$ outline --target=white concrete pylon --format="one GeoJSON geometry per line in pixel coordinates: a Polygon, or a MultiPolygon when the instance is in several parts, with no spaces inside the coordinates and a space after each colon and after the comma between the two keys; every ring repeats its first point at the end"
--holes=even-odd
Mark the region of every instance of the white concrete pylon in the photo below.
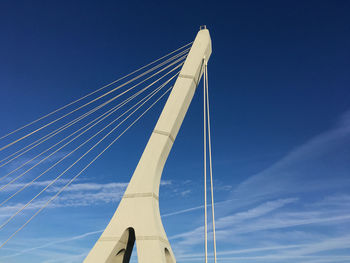
{"type": "Polygon", "coordinates": [[[135,239],[137,246],[138,263],[175,263],[176,261],[162,224],[159,209],[159,187],[163,168],[194,94],[202,73],[202,67],[204,59],[208,61],[212,51],[210,35],[208,30],[204,28],[199,31],[162,112],[121,201],[109,224],[84,261],[86,263],[125,263],[129,262],[135,239]]]}

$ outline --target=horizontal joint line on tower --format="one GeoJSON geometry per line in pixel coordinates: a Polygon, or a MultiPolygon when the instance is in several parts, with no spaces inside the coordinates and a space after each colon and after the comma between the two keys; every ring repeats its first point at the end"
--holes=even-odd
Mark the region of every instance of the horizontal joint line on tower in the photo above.
{"type": "Polygon", "coordinates": [[[159,134],[163,135],[168,136],[173,143],[174,143],[175,140],[171,134],[167,132],[157,130],[153,130],[153,132],[159,134]]]}
{"type": "Polygon", "coordinates": [[[125,245],[127,245],[127,243],[121,240],[120,241],[121,237],[119,236],[101,236],[99,240],[97,241],[107,241],[105,242],[117,241],[125,245]]]}
{"type": "Polygon", "coordinates": [[[136,236],[136,240],[158,240],[163,242],[169,244],[168,240],[165,239],[165,238],[158,236],[136,236]]]}
{"type": "Polygon", "coordinates": [[[179,77],[184,78],[192,79],[195,84],[196,87],[198,85],[197,81],[194,76],[190,75],[188,75],[180,74],[179,77]]]}
{"type": "Polygon", "coordinates": [[[157,196],[155,193],[134,193],[132,194],[126,194],[122,197],[125,198],[137,198],[148,197],[152,197],[156,199],[158,202],[159,200],[158,194],[157,196]]]}

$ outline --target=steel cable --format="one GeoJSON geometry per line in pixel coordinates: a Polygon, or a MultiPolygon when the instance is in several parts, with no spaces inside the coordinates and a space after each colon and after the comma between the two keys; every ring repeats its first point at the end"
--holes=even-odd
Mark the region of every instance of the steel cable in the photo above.
{"type": "MultiPolygon", "coordinates": [[[[8,161],[0,165],[0,167],[2,167],[7,164],[16,159],[25,153],[39,145],[46,140],[51,138],[80,120],[82,120],[78,118],[84,118],[116,99],[127,92],[131,90],[160,73],[179,62],[184,59],[185,59],[187,55],[184,55],[173,62],[167,66],[158,71],[137,84],[128,89],[120,94],[107,101],[101,105],[98,106],[82,116],[80,116],[66,125],[70,125],[66,127],[65,126],[65,125],[55,130],[49,134],[39,139],[25,147],[14,153],[4,159],[0,161],[0,163],[7,160],[8,161]],[[34,146],[21,153],[15,157],[9,160],[8,158],[30,146],[33,145],[34,143],[34,146]]],[[[65,116],[60,117],[64,119],[65,116]]],[[[71,113],[66,114],[67,115],[71,113]]],[[[12,143],[13,144],[17,142],[12,143]]],[[[56,121],[59,119],[55,120],[56,121]]]]}
{"type": "Polygon", "coordinates": [[[0,245],[0,249],[1,248],[7,243],[21,230],[27,225],[44,209],[61,193],[89,167],[94,162],[109,148],[128,130],[145,114],[163,97],[173,88],[171,86],[168,90],[149,107],[134,121],[117,137],[101,152],[87,165],[63,187],[52,197],[40,208],[20,227],[4,242],[0,245]]]}
{"type": "MultiPolygon", "coordinates": [[[[76,148],[74,150],[67,154],[62,158],[38,176],[35,179],[28,183],[15,193],[4,201],[0,203],[0,207],[1,206],[11,199],[20,192],[31,185],[31,184],[43,175],[45,174],[76,151],[86,144],[92,139],[95,137],[119,119],[128,112],[153,93],[155,91],[153,91],[140,101],[134,105],[121,115],[110,123],[97,133],[76,148]]],[[[9,182],[0,188],[0,191],[4,189],[22,177],[29,171],[31,170],[39,164],[36,164],[36,165],[32,167],[9,182]]],[[[80,136],[97,124],[97,123],[92,126],[75,137],[61,147],[59,148],[61,149],[80,136]]],[[[180,73],[178,73],[174,75],[155,90],[156,91],[168,84],[173,78],[179,74],[180,73]]],[[[152,82],[147,88],[155,84],[157,82],[152,82]]],[[[45,158],[45,159],[49,158],[49,156],[45,158]]],[[[178,67],[181,66],[180,64],[178,67]]],[[[57,149],[56,152],[58,151],[57,149]]]]}
{"type": "MultiPolygon", "coordinates": [[[[14,141],[0,148],[0,151],[6,149],[11,146],[28,137],[49,126],[64,118],[81,109],[100,99],[125,86],[135,80],[151,72],[150,70],[149,70],[145,72],[132,79],[113,89],[100,96],[77,108],[52,121],[47,124],[44,125],[14,141]]],[[[165,65],[162,63],[154,67],[155,69],[165,65]]],[[[152,76],[141,82],[141,83],[145,81],[154,76],[153,74],[152,76]]],[[[179,54],[178,54],[173,57],[179,56],[179,54]]],[[[163,69],[163,70],[167,68],[168,66],[164,68],[163,69]]],[[[184,50],[182,53],[185,52],[184,50]]],[[[159,71],[162,72],[162,70],[159,71]]]]}
{"type": "Polygon", "coordinates": [[[194,42],[191,42],[187,44],[165,55],[134,71],[100,88],[78,99],[59,108],[46,115],[39,118],[15,130],[0,137],[0,140],[4,139],[10,135],[15,133],[35,123],[52,115],[88,97],[112,85],[134,74],[167,57],[192,44],[194,42]]]}

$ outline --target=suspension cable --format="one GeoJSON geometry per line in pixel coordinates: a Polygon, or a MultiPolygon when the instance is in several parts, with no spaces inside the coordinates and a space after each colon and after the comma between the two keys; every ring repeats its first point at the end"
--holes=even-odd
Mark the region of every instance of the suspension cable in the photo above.
{"type": "Polygon", "coordinates": [[[87,165],[75,176],[63,187],[52,197],[39,209],[37,210],[35,214],[34,214],[20,227],[4,242],[0,245],[0,249],[1,248],[7,243],[21,230],[29,223],[45,208],[62,192],[77,178],[92,164],[109,148],[128,130],[145,114],[161,99],[173,88],[171,86],[166,92],[162,94],[160,98],[159,98],[149,107],[135,120],[117,137],[102,151],[87,165]]]}
{"type": "MultiPolygon", "coordinates": [[[[125,121],[131,116],[149,100],[154,96],[157,92],[153,94],[139,106],[131,113],[121,122],[117,125],[110,131],[104,136],[77,160],[67,168],[58,176],[53,180],[44,188],[34,197],[28,202],[23,206],[13,215],[1,225],[0,224],[0,229],[1,229],[9,223],[15,217],[29,205],[30,205],[32,201],[33,201],[44,192],[53,184],[58,180],[70,169],[84,157],[90,152],[105,139],[115,130],[125,121]]],[[[158,101],[162,98],[162,96],[151,105],[151,108],[158,101]]],[[[162,95],[164,96],[172,87],[171,87],[162,95]]],[[[131,124],[132,126],[135,122],[135,121],[131,124]]],[[[138,117],[136,121],[139,119],[138,117]]],[[[115,140],[111,142],[113,143],[115,140]]],[[[0,247],[1,248],[4,244],[0,247]]]]}
{"type": "MultiPolygon", "coordinates": [[[[67,140],[75,134],[87,127],[93,123],[95,123],[88,129],[90,129],[109,116],[126,104],[142,93],[150,87],[151,86],[147,86],[130,97],[126,99],[106,112],[96,118],[77,130],[71,134],[47,149],[43,151],[42,152],[31,159],[27,161],[18,167],[0,178],[0,181],[6,178],[13,173],[23,167],[37,158],[50,150],[56,146],[67,140]]],[[[61,149],[68,144],[68,143],[56,150],[44,159],[43,159],[38,163],[35,166],[39,164],[41,162],[45,160],[61,149]]],[[[79,136],[75,137],[76,138],[83,134],[84,133],[80,133],[79,136]]],[[[27,173],[29,170],[28,170],[24,172],[27,173]]],[[[33,168],[35,168],[33,166],[30,170],[33,168]]],[[[70,142],[73,141],[72,139],[70,142]]],[[[86,129],[85,132],[87,131],[86,129]]]]}
{"type": "Polygon", "coordinates": [[[153,61],[148,64],[143,66],[136,70],[100,88],[80,98],[61,107],[53,111],[48,114],[37,119],[21,127],[16,129],[13,131],[6,134],[1,137],[0,136],[0,140],[1,140],[35,123],[52,115],[88,97],[112,85],[136,73],[148,67],[165,58],[188,46],[192,44],[194,42],[191,42],[187,44],[163,56],[153,61]]]}
{"type": "MultiPolygon", "coordinates": [[[[133,114],[152,97],[168,84],[173,78],[179,74],[180,73],[177,73],[170,79],[164,83],[141,100],[126,111],[121,115],[115,119],[101,130],[75,149],[69,153],[65,155],[62,159],[58,161],[46,170],[31,181],[29,182],[16,192],[8,198],[1,203],[0,202],[0,206],[1,206],[7,202],[19,193],[28,187],[32,184],[43,175],[69,156],[76,151],[95,137],[118,120],[123,116],[142,102],[144,101],[139,107],[130,114],[120,123],[116,126],[118,127],[124,122],[133,114]],[[147,99],[146,101],[143,100],[147,99]]],[[[15,180],[20,179],[17,177],[14,179],[9,183],[3,187],[2,186],[1,190],[8,186],[9,184],[14,182],[15,180]]],[[[75,139],[75,138],[71,140],[71,141],[75,139]]],[[[22,176],[24,175],[19,175],[22,176]]]]}
{"type": "MultiPolygon", "coordinates": [[[[81,109],[102,98],[119,89],[125,86],[131,82],[150,72],[150,70],[149,70],[145,72],[115,88],[96,98],[83,105],[56,119],[27,134],[16,140],[0,148],[0,152],[1,151],[28,137],[45,128],[64,118],[81,109]]],[[[164,61],[153,68],[158,68],[162,66],[163,66],[164,61]]],[[[140,82],[141,83],[145,82],[147,80],[155,75],[154,73],[153,75],[140,82]]],[[[169,68],[170,64],[158,72],[159,73],[168,68],[169,68]]],[[[177,59],[176,62],[179,62],[179,60],[183,59],[187,56],[185,55],[181,57],[179,58],[181,59],[177,59]]],[[[173,57],[179,56],[179,54],[178,54],[173,57]]],[[[175,63],[174,61],[172,64],[175,63]]]]}
{"type": "MultiPolygon", "coordinates": [[[[62,146],[60,147],[30,168],[18,176],[13,180],[3,187],[0,188],[0,191],[13,182],[21,177],[34,168],[57,152],[89,130],[105,119],[126,104],[143,92],[148,89],[152,85],[149,85],[144,88],[125,100],[114,107],[102,115],[96,118],[84,126],[75,131],[75,132],[64,138],[60,141],[42,152],[34,157],[15,169],[0,178],[0,181],[6,178],[14,172],[25,166],[25,165],[29,163],[43,154],[61,143],[67,140],[75,134],[77,133],[91,124],[94,123],[94,124],[62,146]]],[[[166,84],[170,81],[176,76],[178,75],[178,73],[174,75],[171,78],[165,82],[166,84]]],[[[0,207],[2,204],[1,202],[0,207]]]]}
{"type": "MultiPolygon", "coordinates": [[[[187,54],[185,54],[170,64],[138,83],[133,86],[125,91],[105,102],[101,105],[91,110],[87,113],[83,114],[86,116],[81,116],[79,117],[67,124],[65,124],[69,126],[65,128],[67,128],[83,118],[91,114],[109,103],[113,101],[117,98],[123,95],[141,84],[157,75],[172,66],[178,63],[186,58],[187,54]]],[[[16,159],[20,156],[39,145],[43,142],[59,133],[65,129],[64,125],[64,126],[59,128],[55,130],[49,134],[37,140],[29,145],[25,147],[13,154],[0,161],[0,163],[6,160],[10,157],[28,147],[34,144],[36,145],[34,146],[22,153],[8,161],[0,165],[0,167],[2,167],[12,161],[16,159]],[[46,137],[48,137],[44,140],[41,140],[46,137]],[[48,136],[51,134],[53,136],[48,136]]],[[[79,109],[79,108],[67,114],[46,125],[47,126],[52,124],[60,119],[61,119],[79,109]]],[[[23,139],[24,139],[25,135],[23,137],[12,143],[5,146],[6,148],[19,141],[23,139]]],[[[125,83],[115,88],[118,89],[122,87],[129,83],[125,83]]],[[[26,137],[30,136],[30,134],[27,134],[26,137]]],[[[37,130],[32,133],[34,133],[40,129],[37,129],[37,130]]],[[[5,148],[3,147],[0,151],[5,148]]],[[[44,126],[40,128],[41,130],[44,126]]],[[[80,107],[80,108],[84,106],[84,105],[80,107]]]]}
{"type": "MultiPolygon", "coordinates": [[[[207,151],[206,147],[207,143],[206,134],[207,129],[206,126],[206,75],[204,72],[203,77],[203,135],[204,165],[204,209],[205,213],[204,218],[204,229],[205,255],[205,263],[209,262],[208,261],[208,247],[207,234],[208,230],[207,225],[207,162],[207,156],[206,158],[207,151]]],[[[204,69],[205,67],[204,63],[203,65],[204,69]]]]}
{"type": "MultiPolygon", "coordinates": [[[[95,111],[104,106],[108,104],[116,99],[121,96],[138,86],[150,78],[153,77],[161,72],[167,68],[165,68],[157,72],[150,77],[138,83],[127,90],[121,93],[97,107],[93,109],[89,112],[83,115],[85,115],[86,116],[81,116],[74,120],[73,121],[77,122],[91,114],[95,111]]],[[[51,138],[61,132],[65,129],[73,125],[74,123],[70,122],[68,127],[63,127],[59,128],[52,132],[52,136],[49,137],[44,140],[39,139],[33,143],[37,143],[35,145],[23,152],[4,163],[0,165],[0,167],[2,167],[7,164],[11,162],[24,154],[30,150],[36,147],[50,138],[51,138]]],[[[184,63],[181,63],[161,77],[160,77],[157,81],[168,75],[168,74],[176,69],[182,65],[184,63]]],[[[172,66],[180,61],[180,59],[178,59],[178,60],[167,66],[172,66]]],[[[155,82],[151,83],[154,84],[155,82]]]]}
{"type": "MultiPolygon", "coordinates": [[[[120,123],[116,126],[118,127],[132,115],[138,109],[143,105],[151,98],[161,89],[165,87],[169,82],[179,74],[179,71],[178,73],[174,75],[155,90],[153,91],[134,105],[126,111],[121,115],[115,119],[101,130],[76,148],[74,150],[67,154],[62,158],[42,173],[35,178],[30,182],[29,182],[16,192],[8,198],[2,202],[0,203],[0,207],[1,206],[7,202],[19,193],[28,187],[43,175],[45,174],[68,157],[79,149],[86,144],[92,139],[95,137],[114,123],[127,113],[134,108],[143,101],[145,102],[142,104],[134,111],[120,123]],[[148,99],[145,101],[143,100],[148,99]]],[[[0,188],[0,191],[7,187],[14,182],[25,175],[28,171],[32,169],[33,167],[13,179],[8,183],[0,188]]],[[[86,130],[81,133],[61,147],[60,149],[62,148],[77,138],[88,130],[92,128],[94,126],[91,126],[86,130]]],[[[148,86],[155,84],[153,83],[148,86]]]]}
{"type": "Polygon", "coordinates": [[[214,194],[213,185],[212,164],[212,159],[211,138],[211,133],[210,118],[209,97],[208,82],[208,78],[207,61],[205,61],[205,73],[206,99],[207,119],[208,139],[208,146],[209,158],[210,178],[211,198],[212,217],[213,237],[214,258],[214,263],[217,263],[216,242],[216,234],[215,221],[214,194]]]}

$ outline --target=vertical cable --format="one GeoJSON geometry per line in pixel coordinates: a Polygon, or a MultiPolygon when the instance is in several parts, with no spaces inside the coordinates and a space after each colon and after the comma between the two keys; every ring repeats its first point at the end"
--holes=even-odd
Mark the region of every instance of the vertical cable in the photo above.
{"type": "Polygon", "coordinates": [[[215,215],[214,202],[213,181],[212,168],[212,164],[211,135],[210,117],[209,100],[208,82],[208,78],[207,61],[205,61],[205,75],[206,95],[206,101],[207,117],[208,137],[209,165],[210,169],[211,197],[212,218],[213,234],[214,257],[214,263],[217,263],[216,246],[215,215]]]}
{"type": "Polygon", "coordinates": [[[205,263],[209,262],[208,261],[208,255],[207,234],[207,173],[206,156],[207,152],[206,147],[206,100],[206,76],[207,75],[203,74],[203,123],[203,129],[204,157],[204,209],[205,213],[204,218],[205,241],[205,263]]]}

